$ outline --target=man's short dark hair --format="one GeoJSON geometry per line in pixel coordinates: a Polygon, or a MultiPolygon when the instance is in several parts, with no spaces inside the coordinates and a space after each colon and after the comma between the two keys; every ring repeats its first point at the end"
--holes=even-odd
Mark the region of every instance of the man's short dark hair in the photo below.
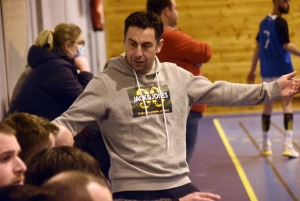
{"type": "Polygon", "coordinates": [[[87,172],[100,177],[106,177],[102,173],[99,165],[97,160],[87,153],[80,150],[74,147],[66,146],[61,146],[59,147],[55,147],[51,149],[45,149],[33,156],[28,160],[27,166],[27,170],[25,173],[25,183],[39,186],[47,180],[53,176],[61,172],[69,170],[78,170],[83,172],[87,172]]]}
{"type": "Polygon", "coordinates": [[[171,8],[172,6],[171,0],[147,0],[147,5],[146,3],[147,11],[148,12],[153,12],[157,15],[160,16],[164,8],[165,9],[167,7],[171,8]]]}
{"type": "Polygon", "coordinates": [[[124,36],[124,40],[126,37],[126,35],[129,27],[137,27],[142,29],[153,28],[155,31],[155,37],[158,44],[162,36],[164,30],[164,26],[160,18],[155,14],[151,12],[138,11],[138,12],[131,13],[126,19],[125,21],[124,36]]]}

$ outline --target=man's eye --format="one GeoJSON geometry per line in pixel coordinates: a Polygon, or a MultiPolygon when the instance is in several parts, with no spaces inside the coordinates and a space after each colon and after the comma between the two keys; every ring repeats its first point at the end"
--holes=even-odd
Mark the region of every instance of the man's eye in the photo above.
{"type": "Polygon", "coordinates": [[[2,163],[7,162],[10,158],[10,156],[6,156],[2,158],[0,158],[0,162],[2,163]]]}

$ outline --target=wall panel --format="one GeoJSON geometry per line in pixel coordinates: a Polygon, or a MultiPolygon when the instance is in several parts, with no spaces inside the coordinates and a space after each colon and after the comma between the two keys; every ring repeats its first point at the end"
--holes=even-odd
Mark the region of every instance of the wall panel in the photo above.
{"type": "MultiPolygon", "coordinates": [[[[246,77],[251,65],[251,61],[255,44],[255,39],[260,21],[269,13],[272,11],[272,0],[253,0],[249,1],[235,0],[212,0],[208,1],[200,0],[176,0],[179,13],[178,23],[177,27],[196,39],[210,44],[213,50],[213,55],[210,61],[202,66],[204,75],[212,81],[221,79],[233,82],[245,82],[246,77]]],[[[124,20],[132,11],[145,10],[146,0],[141,0],[137,1],[131,0],[106,0],[104,3],[105,7],[105,11],[107,38],[107,54],[108,58],[118,55],[124,51],[123,43],[122,42],[123,38],[124,20]]],[[[300,1],[292,1],[291,6],[290,13],[284,16],[287,20],[289,25],[291,41],[300,47],[300,35],[299,31],[300,19],[300,1]]],[[[300,58],[292,57],[296,71],[300,72],[300,58]]],[[[256,82],[262,81],[258,78],[256,82]]]]}

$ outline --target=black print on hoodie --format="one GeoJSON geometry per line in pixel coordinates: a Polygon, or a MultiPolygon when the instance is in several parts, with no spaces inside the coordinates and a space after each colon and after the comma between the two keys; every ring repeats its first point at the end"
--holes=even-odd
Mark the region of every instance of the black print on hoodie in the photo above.
{"type": "Polygon", "coordinates": [[[169,113],[172,112],[172,105],[170,97],[170,93],[169,89],[167,85],[163,85],[162,87],[161,85],[161,91],[160,91],[158,86],[153,86],[141,87],[141,89],[135,88],[129,89],[127,90],[129,98],[131,102],[133,114],[133,118],[134,117],[146,116],[146,110],[147,108],[148,115],[159,114],[163,113],[162,107],[162,103],[163,101],[165,112],[165,113],[169,113]]]}

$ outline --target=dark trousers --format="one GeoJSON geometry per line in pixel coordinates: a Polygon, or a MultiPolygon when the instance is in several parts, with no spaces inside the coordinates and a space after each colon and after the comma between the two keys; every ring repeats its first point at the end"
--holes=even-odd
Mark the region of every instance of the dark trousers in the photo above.
{"type": "Polygon", "coordinates": [[[186,157],[187,163],[190,163],[195,147],[197,140],[198,132],[198,128],[201,122],[202,116],[202,114],[198,112],[196,112],[190,111],[189,115],[187,119],[186,132],[186,157]]]}
{"type": "Polygon", "coordinates": [[[84,130],[74,137],[74,147],[76,147],[90,154],[95,158],[96,158],[100,166],[101,170],[106,177],[108,179],[109,179],[108,172],[109,174],[109,169],[111,164],[110,161],[110,157],[104,143],[102,135],[100,131],[96,131],[88,128],[85,128],[84,130]]]}
{"type": "Polygon", "coordinates": [[[188,184],[178,187],[164,190],[150,191],[129,191],[119,192],[113,193],[113,199],[128,200],[158,200],[164,198],[166,198],[174,200],[178,200],[178,199],[187,195],[191,193],[198,192],[199,192],[198,188],[193,184],[192,183],[188,183],[188,184]]]}

